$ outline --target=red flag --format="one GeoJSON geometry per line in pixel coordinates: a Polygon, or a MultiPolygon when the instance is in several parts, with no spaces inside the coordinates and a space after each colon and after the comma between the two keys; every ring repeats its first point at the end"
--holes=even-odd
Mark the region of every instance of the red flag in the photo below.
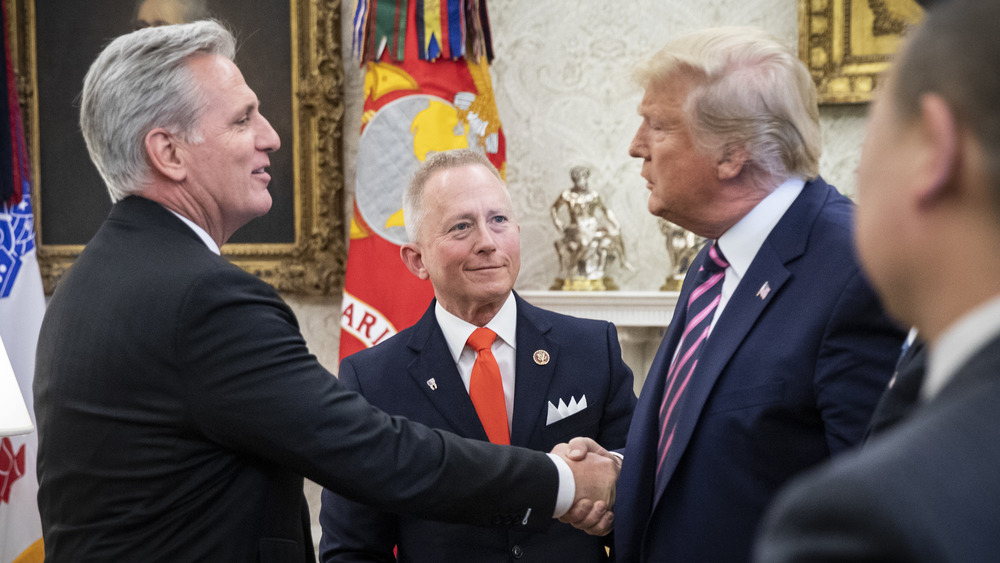
{"type": "Polygon", "coordinates": [[[494,99],[488,64],[492,53],[484,0],[359,0],[355,21],[354,48],[361,53],[366,69],[361,137],[357,159],[356,191],[341,318],[340,358],[378,343],[418,320],[434,296],[430,283],[412,275],[399,258],[400,245],[407,241],[402,210],[402,196],[416,167],[431,153],[460,148],[479,148],[504,173],[505,144],[494,99]]]}

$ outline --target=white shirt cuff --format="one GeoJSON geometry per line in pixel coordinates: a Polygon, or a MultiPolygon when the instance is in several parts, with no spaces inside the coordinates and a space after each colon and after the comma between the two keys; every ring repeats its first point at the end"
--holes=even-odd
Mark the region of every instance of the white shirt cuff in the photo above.
{"type": "Polygon", "coordinates": [[[572,505],[575,495],[575,480],[571,469],[564,459],[557,455],[549,453],[548,455],[553,461],[557,469],[559,476],[559,488],[554,511],[553,518],[559,518],[568,512],[572,505]]]}

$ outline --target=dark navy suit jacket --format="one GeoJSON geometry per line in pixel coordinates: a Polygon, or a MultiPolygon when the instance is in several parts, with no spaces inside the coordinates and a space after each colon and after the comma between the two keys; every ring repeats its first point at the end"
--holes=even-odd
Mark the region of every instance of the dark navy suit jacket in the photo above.
{"type": "MultiPolygon", "coordinates": [[[[610,323],[570,317],[536,308],[515,295],[517,306],[516,351],[516,379],[511,444],[546,452],[575,436],[588,436],[613,449],[624,445],[635,401],[632,373],[622,360],[616,330],[610,323]],[[586,397],[587,409],[547,425],[549,406],[586,397]],[[544,349],[550,357],[547,363],[535,362],[535,351],[544,349]]],[[[546,532],[484,528],[468,525],[443,523],[388,513],[354,503],[325,490],[320,519],[323,529],[319,558],[324,561],[393,561],[392,548],[398,543],[400,562],[475,562],[498,561],[541,562],[572,561],[576,563],[605,560],[604,538],[592,537],[555,520],[546,532]]],[[[432,303],[419,322],[383,343],[343,359],[339,376],[344,385],[361,393],[370,403],[386,411],[467,437],[488,440],[438,324],[432,303]],[[433,376],[436,389],[427,383],[433,376]]]]}
{"type": "MultiPolygon", "coordinates": [[[[618,485],[614,539],[618,563],[640,561],[747,561],[760,516],[779,487],[799,472],[858,442],[897,360],[904,332],[887,319],[879,302],[860,271],[851,246],[853,204],[820,179],[808,183],[766,239],[716,323],[681,403],[674,441],[664,465],[665,485],[654,491],[659,405],[664,393],[664,377],[686,321],[684,306],[692,290],[691,275],[682,289],[675,314],[644,384],[630,431],[618,485]]],[[[690,266],[695,272],[705,260],[707,246],[690,266]]]]}

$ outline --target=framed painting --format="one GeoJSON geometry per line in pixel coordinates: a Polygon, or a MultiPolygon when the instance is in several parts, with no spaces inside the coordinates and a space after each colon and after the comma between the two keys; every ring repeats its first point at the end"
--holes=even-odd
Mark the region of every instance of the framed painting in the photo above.
{"type": "Polygon", "coordinates": [[[237,64],[260,100],[262,111],[281,137],[281,148],[271,156],[272,211],[241,228],[221,250],[231,261],[287,293],[332,294],[342,286],[346,249],[343,203],[342,122],[343,113],[339,2],[304,0],[97,0],[70,3],[63,0],[8,0],[13,52],[32,161],[36,243],[46,291],[50,293],[104,219],[112,204],[102,181],[89,159],[79,128],[79,95],[87,69],[102,47],[113,38],[143,25],[170,23],[170,14],[185,14],[182,5],[197,4],[203,12],[226,23],[238,38],[237,64]]]}
{"type": "Polygon", "coordinates": [[[906,29],[921,19],[924,10],[913,0],[799,0],[799,55],[808,67],[816,83],[821,104],[865,103],[869,101],[881,75],[889,66],[892,56],[898,49],[906,29]]]}

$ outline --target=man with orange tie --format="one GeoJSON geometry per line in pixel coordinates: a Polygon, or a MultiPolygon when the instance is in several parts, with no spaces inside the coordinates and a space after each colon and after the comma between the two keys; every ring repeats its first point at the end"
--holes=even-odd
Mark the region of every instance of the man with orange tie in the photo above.
{"type": "MultiPolygon", "coordinates": [[[[499,174],[485,156],[471,149],[434,154],[418,169],[404,197],[404,214],[409,242],[401,248],[401,258],[413,274],[432,283],[436,298],[416,324],[377,346],[345,358],[340,367],[339,380],[384,411],[468,437],[547,451],[575,436],[588,436],[611,449],[624,446],[635,401],[631,370],[623,363],[615,326],[606,322],[573,318],[533,307],[512,291],[520,266],[519,230],[509,193],[499,174]]],[[[323,530],[319,554],[322,561],[397,561],[392,551],[397,547],[399,561],[418,562],[463,561],[600,561],[608,559],[603,538],[589,536],[558,521],[545,533],[448,524],[379,511],[324,490],[320,520],[323,530]]]]}

